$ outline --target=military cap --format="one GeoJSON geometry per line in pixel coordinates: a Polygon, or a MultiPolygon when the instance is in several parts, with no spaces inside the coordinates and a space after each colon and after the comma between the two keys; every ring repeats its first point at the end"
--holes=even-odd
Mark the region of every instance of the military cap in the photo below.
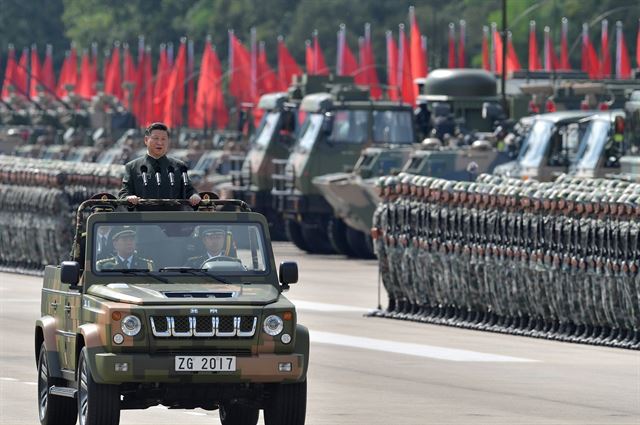
{"type": "Polygon", "coordinates": [[[376,182],[376,186],[379,188],[383,188],[384,187],[386,182],[387,176],[382,176],[378,178],[376,182]]]}
{"type": "Polygon", "coordinates": [[[122,226],[114,229],[112,238],[114,241],[121,237],[126,236],[135,236],[136,234],[136,230],[131,226],[122,226]]]}
{"type": "Polygon", "coordinates": [[[201,229],[200,233],[202,237],[210,235],[219,235],[224,236],[226,232],[222,226],[206,226],[201,229]]]}

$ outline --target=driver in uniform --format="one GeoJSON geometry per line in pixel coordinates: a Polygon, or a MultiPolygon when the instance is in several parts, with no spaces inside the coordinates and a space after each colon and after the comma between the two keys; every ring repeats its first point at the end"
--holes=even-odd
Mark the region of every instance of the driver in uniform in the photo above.
{"type": "Polygon", "coordinates": [[[205,227],[201,232],[201,239],[205,248],[205,253],[200,256],[192,257],[187,260],[187,267],[194,268],[200,269],[203,265],[206,262],[217,257],[235,257],[235,251],[231,245],[230,235],[228,235],[224,228],[220,226],[205,227]]]}

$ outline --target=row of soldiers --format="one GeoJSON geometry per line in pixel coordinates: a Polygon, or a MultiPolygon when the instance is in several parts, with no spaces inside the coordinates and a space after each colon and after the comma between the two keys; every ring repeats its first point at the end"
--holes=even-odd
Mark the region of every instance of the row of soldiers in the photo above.
{"type": "Polygon", "coordinates": [[[6,156],[0,156],[0,269],[24,272],[41,272],[44,265],[57,263],[68,258],[72,244],[75,212],[80,203],[96,193],[117,191],[121,184],[122,166],[103,166],[95,164],[29,159],[6,156]]]}
{"type": "Polygon", "coordinates": [[[422,176],[401,174],[378,179],[378,190],[382,200],[375,213],[373,233],[382,281],[389,296],[389,307],[382,314],[386,316],[566,340],[637,348],[640,341],[640,223],[640,185],[618,180],[580,179],[563,176],[553,183],[543,183],[481,174],[475,182],[458,182],[422,176]]]}

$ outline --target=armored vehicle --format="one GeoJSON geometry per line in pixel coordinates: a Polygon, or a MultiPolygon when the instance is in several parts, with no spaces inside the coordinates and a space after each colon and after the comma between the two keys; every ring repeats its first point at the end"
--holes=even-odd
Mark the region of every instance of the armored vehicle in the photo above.
{"type": "MultiPolygon", "coordinates": [[[[373,255],[372,244],[369,234],[372,224],[373,214],[380,200],[375,187],[377,176],[391,174],[395,170],[417,175],[422,175],[455,180],[474,180],[479,173],[490,173],[495,167],[509,160],[508,152],[497,150],[489,141],[478,141],[469,146],[455,149],[441,148],[437,142],[432,139],[426,139],[421,148],[388,150],[381,154],[378,148],[370,148],[365,151],[357,163],[353,173],[336,173],[318,177],[312,180],[335,210],[336,217],[343,221],[346,227],[343,234],[353,256],[368,258],[373,255]],[[385,165],[381,157],[387,160],[385,165]]],[[[339,235],[328,234],[338,240],[339,235]]]]}
{"type": "Polygon", "coordinates": [[[497,121],[505,120],[506,116],[500,104],[497,92],[497,82],[495,77],[487,71],[476,69],[437,69],[429,73],[424,82],[422,94],[417,97],[418,106],[427,109],[422,113],[429,117],[430,128],[424,128],[427,122],[418,113],[416,119],[423,138],[432,135],[441,139],[447,133],[452,136],[455,128],[463,133],[474,132],[491,132],[497,121]]]}
{"type": "Polygon", "coordinates": [[[571,165],[575,160],[582,136],[587,126],[583,119],[595,114],[595,111],[563,111],[538,115],[534,116],[527,135],[521,147],[516,160],[496,167],[494,174],[521,178],[526,179],[531,178],[543,181],[552,181],[560,174],[568,172],[571,165]]]}
{"type": "Polygon", "coordinates": [[[415,140],[411,106],[399,103],[371,101],[368,92],[355,87],[335,86],[331,93],[318,93],[305,96],[299,109],[307,115],[288,160],[274,160],[273,188],[271,192],[275,209],[283,216],[287,237],[299,248],[310,252],[327,253],[336,252],[326,234],[334,216],[333,209],[311,180],[317,176],[341,171],[354,166],[362,150],[370,146],[411,145],[415,140]]]}
{"type": "Polygon", "coordinates": [[[160,404],[173,408],[219,410],[222,424],[257,424],[260,409],[264,409],[265,424],[304,424],[306,404],[306,377],[309,359],[309,330],[297,323],[296,308],[282,293],[298,280],[297,264],[290,262],[281,263],[277,272],[266,219],[239,200],[214,200],[205,196],[197,211],[175,209],[188,208],[186,200],[143,200],[139,206],[145,211],[128,212],[124,202],[104,197],[83,202],[78,210],[73,260],[45,267],[40,316],[35,325],[35,355],[38,371],[38,402],[40,423],[50,425],[79,424],[118,424],[121,409],[141,409],[160,404]]]}

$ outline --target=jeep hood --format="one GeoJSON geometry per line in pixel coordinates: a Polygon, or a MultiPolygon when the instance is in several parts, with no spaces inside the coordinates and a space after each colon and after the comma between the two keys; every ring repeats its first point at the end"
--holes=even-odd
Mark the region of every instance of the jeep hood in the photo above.
{"type": "Polygon", "coordinates": [[[107,285],[94,284],[88,288],[87,293],[94,296],[113,301],[141,305],[150,305],[219,304],[267,305],[274,302],[278,299],[279,293],[278,289],[272,285],[266,284],[240,284],[228,285],[212,283],[208,284],[144,284],[112,283],[107,285]]]}

